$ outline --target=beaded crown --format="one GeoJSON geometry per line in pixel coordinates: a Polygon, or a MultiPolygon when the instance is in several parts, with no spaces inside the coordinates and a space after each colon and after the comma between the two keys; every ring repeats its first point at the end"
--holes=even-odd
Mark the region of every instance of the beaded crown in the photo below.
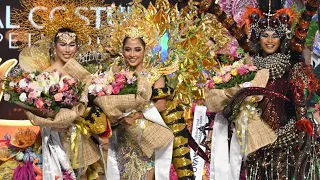
{"type": "MultiPolygon", "coordinates": [[[[266,31],[276,31],[280,37],[287,36],[290,40],[292,22],[297,18],[297,13],[292,10],[292,8],[284,8],[276,10],[272,10],[272,0],[269,0],[268,9],[267,13],[260,9],[251,7],[248,7],[244,15],[245,22],[248,32],[250,40],[256,42],[259,38],[261,32],[266,31]]],[[[260,6],[262,6],[261,3],[260,6]]]]}

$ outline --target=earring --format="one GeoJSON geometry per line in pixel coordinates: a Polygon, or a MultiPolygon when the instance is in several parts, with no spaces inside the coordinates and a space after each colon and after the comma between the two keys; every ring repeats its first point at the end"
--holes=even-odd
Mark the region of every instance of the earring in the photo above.
{"type": "Polygon", "coordinates": [[[287,54],[289,50],[290,38],[289,40],[286,36],[285,38],[281,44],[280,50],[282,52],[280,53],[287,54]]]}
{"type": "Polygon", "coordinates": [[[55,48],[50,48],[49,51],[50,60],[55,60],[55,56],[56,56],[54,49],[55,48]]]}

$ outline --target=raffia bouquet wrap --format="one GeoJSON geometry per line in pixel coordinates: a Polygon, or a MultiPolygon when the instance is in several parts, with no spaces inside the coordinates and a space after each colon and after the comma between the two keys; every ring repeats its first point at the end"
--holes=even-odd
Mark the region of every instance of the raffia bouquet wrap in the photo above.
{"type": "MultiPolygon", "coordinates": [[[[243,125],[246,118],[248,119],[246,132],[247,132],[246,142],[241,142],[242,136],[245,136],[238,133],[238,139],[241,143],[245,143],[247,148],[247,153],[249,154],[265,146],[274,142],[277,138],[276,133],[265,123],[263,121],[260,114],[256,112],[258,110],[250,110],[243,106],[240,108],[240,112],[234,121],[238,126],[236,125],[237,130],[240,131],[240,128],[244,128],[240,125],[243,125]],[[248,117],[244,117],[244,114],[248,114],[252,114],[248,117]]],[[[249,82],[243,83],[230,88],[224,89],[212,89],[206,88],[205,102],[207,107],[209,111],[214,112],[221,112],[224,108],[230,101],[233,96],[242,88],[248,87],[247,84],[251,87],[266,87],[269,77],[269,69],[263,69],[257,71],[253,79],[249,82]]],[[[264,97],[260,96],[254,97],[256,102],[260,101],[264,97]]],[[[253,97],[248,97],[245,100],[245,102],[249,102],[253,97]]]]}
{"type": "Polygon", "coordinates": [[[119,118],[123,117],[125,113],[129,113],[133,111],[139,111],[143,109],[150,101],[151,96],[152,92],[151,87],[149,83],[146,78],[141,75],[138,77],[137,94],[111,95],[101,96],[94,98],[94,102],[97,106],[101,107],[103,111],[107,116],[110,119],[111,123],[117,123],[119,119],[119,118]]]}
{"type": "MultiPolygon", "coordinates": [[[[138,77],[137,94],[115,95],[111,95],[96,97],[94,101],[95,104],[101,107],[112,123],[118,123],[120,119],[131,112],[142,111],[150,102],[152,91],[150,84],[147,79],[147,78],[140,74],[138,77]]],[[[173,138],[173,133],[168,129],[164,127],[159,124],[149,121],[145,119],[139,119],[135,121],[134,125],[124,127],[126,132],[140,147],[142,151],[146,156],[151,157],[155,150],[166,146],[173,138]]]]}
{"type": "Polygon", "coordinates": [[[90,84],[92,78],[91,74],[80,65],[76,60],[72,59],[67,62],[63,67],[62,72],[80,80],[81,82],[85,83],[79,102],[71,108],[62,108],[52,117],[42,117],[28,111],[25,112],[28,118],[34,125],[50,127],[57,128],[66,128],[71,127],[71,138],[68,132],[62,140],[62,142],[65,150],[71,161],[73,170],[84,167],[85,169],[88,165],[92,164],[100,159],[100,155],[98,147],[93,143],[90,137],[90,134],[86,127],[80,123],[83,115],[86,110],[88,87],[90,84]]]}
{"type": "Polygon", "coordinates": [[[174,137],[172,131],[156,123],[149,121],[145,119],[139,119],[135,121],[134,125],[128,126],[125,127],[125,129],[129,135],[140,147],[142,151],[146,156],[150,158],[156,150],[164,147],[170,142],[171,142],[174,137]]]}
{"type": "Polygon", "coordinates": [[[82,67],[76,60],[72,59],[66,63],[61,71],[65,74],[67,74],[71,77],[75,78],[84,83],[84,86],[79,97],[78,103],[77,103],[70,108],[60,108],[58,112],[45,113],[39,112],[39,110],[35,108],[29,107],[25,107],[27,116],[31,122],[35,125],[40,126],[45,126],[57,128],[66,128],[70,126],[72,122],[80,117],[85,111],[87,101],[86,99],[88,91],[87,92],[87,87],[91,80],[91,74],[82,67]]]}

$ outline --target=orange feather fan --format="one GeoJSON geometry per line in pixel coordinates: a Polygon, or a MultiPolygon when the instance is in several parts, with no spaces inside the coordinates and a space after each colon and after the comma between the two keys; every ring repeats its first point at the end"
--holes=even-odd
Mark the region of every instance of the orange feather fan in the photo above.
{"type": "Polygon", "coordinates": [[[243,16],[245,20],[245,27],[247,32],[250,28],[252,21],[251,23],[251,19],[250,16],[254,13],[258,14],[261,17],[259,18],[264,17],[263,13],[260,9],[252,7],[247,7],[247,9],[244,14],[243,16]]]}
{"type": "Polygon", "coordinates": [[[291,25],[293,21],[295,21],[298,17],[298,13],[294,11],[293,12],[293,8],[283,8],[276,11],[275,17],[280,18],[278,17],[282,14],[287,14],[289,17],[289,22],[287,22],[291,25]]]}

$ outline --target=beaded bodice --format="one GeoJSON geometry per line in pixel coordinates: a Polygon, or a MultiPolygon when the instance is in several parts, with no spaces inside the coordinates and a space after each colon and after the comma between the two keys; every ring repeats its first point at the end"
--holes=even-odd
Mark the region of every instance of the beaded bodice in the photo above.
{"type": "MultiPolygon", "coordinates": [[[[284,100],[279,98],[271,97],[264,97],[264,98],[259,105],[262,110],[262,119],[274,130],[278,129],[282,123],[286,118],[284,112],[284,100]]],[[[279,93],[284,94],[286,94],[287,90],[287,86],[288,86],[285,80],[285,76],[276,80],[270,80],[267,85],[267,88],[279,93]]]]}
{"type": "MultiPolygon", "coordinates": [[[[270,77],[266,88],[286,96],[289,88],[289,85],[288,81],[289,77],[288,72],[290,64],[290,55],[280,53],[276,53],[263,57],[257,56],[252,59],[254,65],[259,69],[265,69],[263,68],[269,69],[270,77]]],[[[288,122],[289,118],[286,110],[288,106],[284,99],[273,97],[266,97],[258,104],[262,111],[262,119],[274,130],[276,130],[288,122]]],[[[290,111],[293,108],[289,108],[290,111]]]]}

